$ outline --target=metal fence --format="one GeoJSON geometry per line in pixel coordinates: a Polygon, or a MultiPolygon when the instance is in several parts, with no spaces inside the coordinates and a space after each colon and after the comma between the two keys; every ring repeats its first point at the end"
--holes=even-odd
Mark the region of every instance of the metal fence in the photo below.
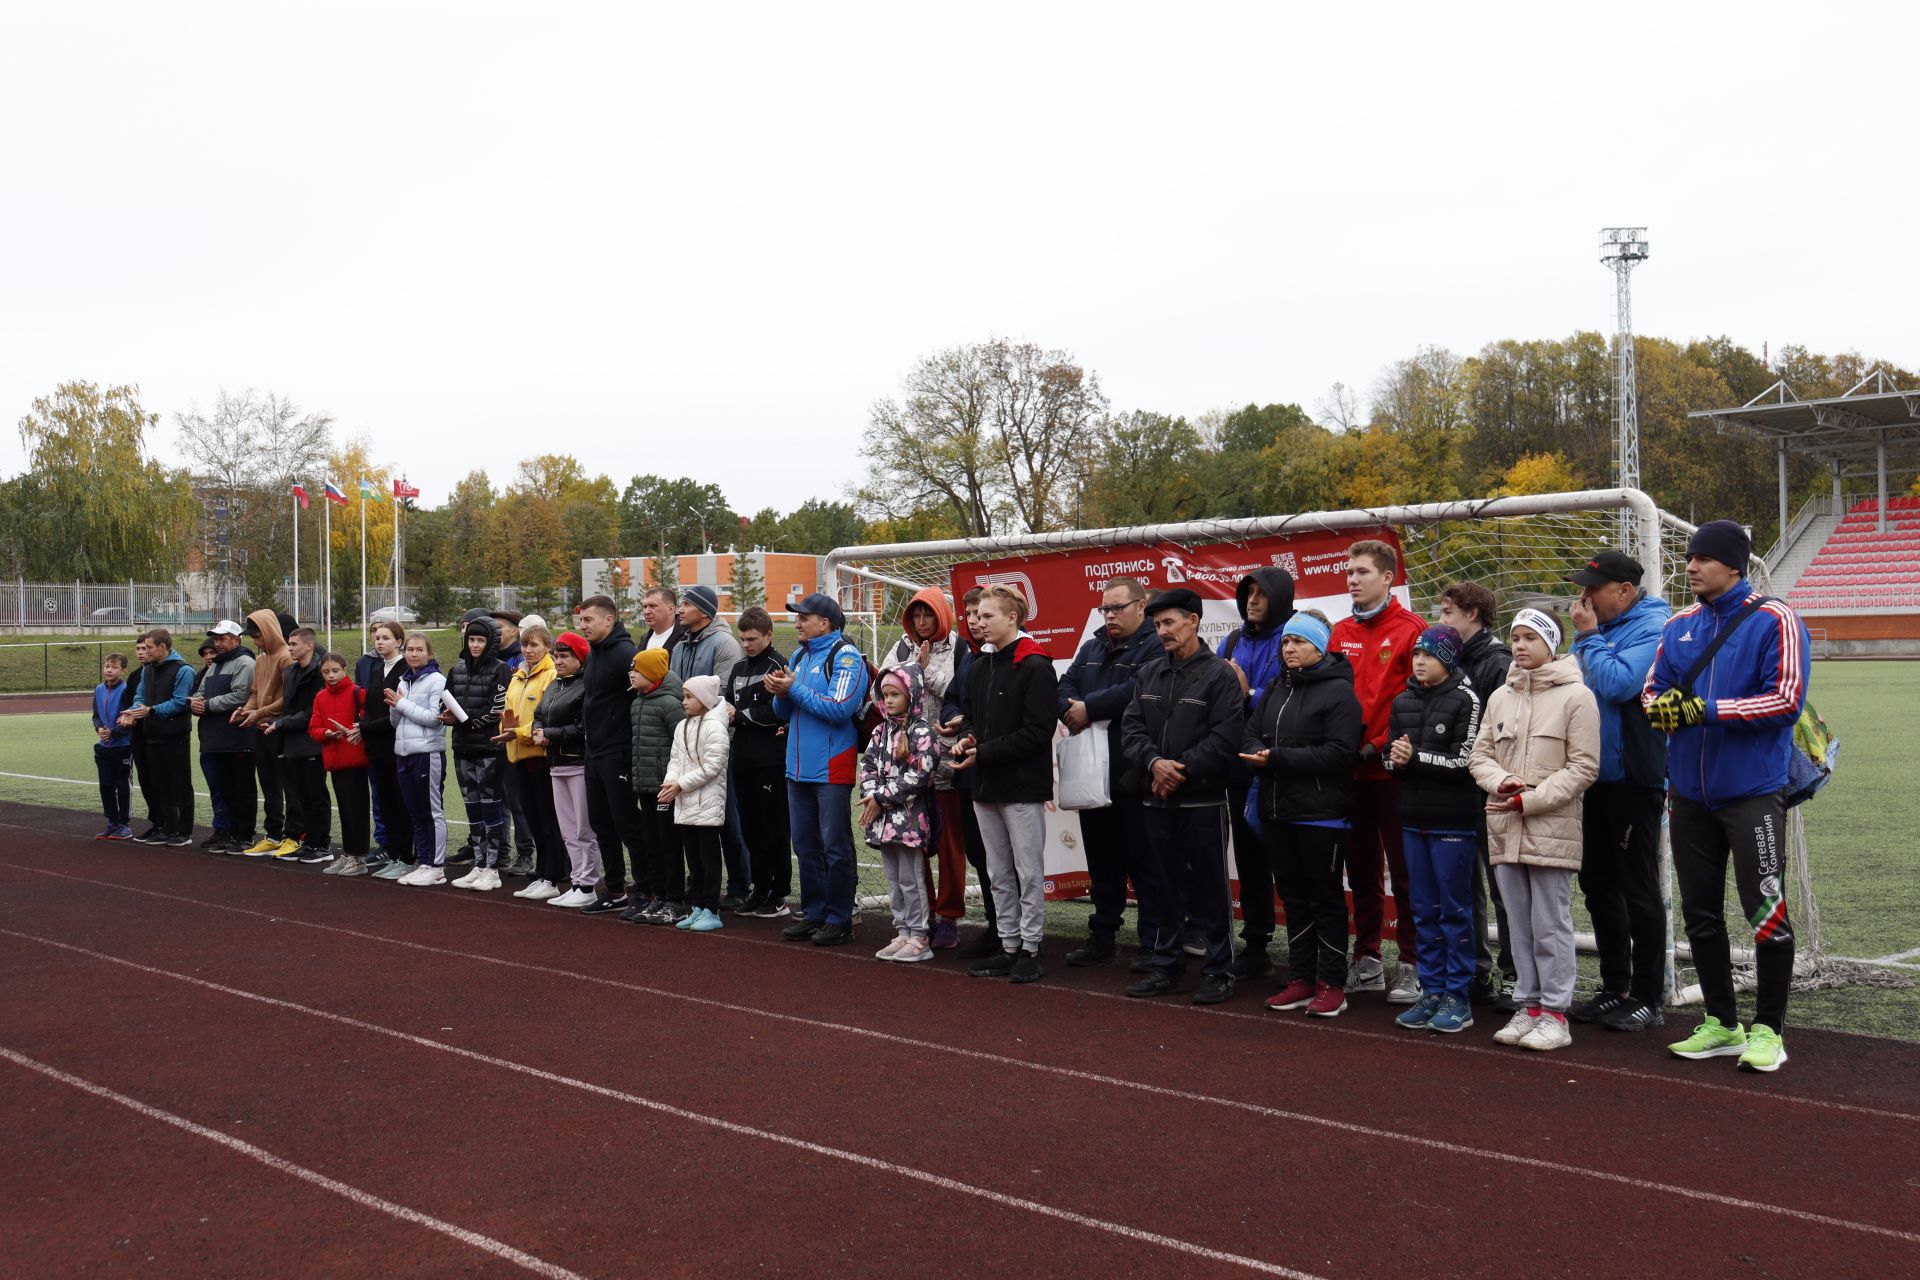
{"type": "MultiPolygon", "coordinates": [[[[205,575],[188,575],[174,582],[62,583],[17,581],[0,587],[0,629],[30,634],[109,635],[157,626],[184,632],[229,617],[237,619],[244,606],[242,586],[205,575]]],[[[579,598],[578,586],[564,584],[553,588],[494,584],[445,588],[402,587],[399,602],[404,621],[448,622],[470,607],[568,613],[579,598]],[[422,606],[433,606],[435,616],[423,617],[422,606]]],[[[285,585],[276,593],[282,605],[303,623],[315,624],[324,618],[324,590],[318,583],[303,583],[297,588],[285,585]]],[[[359,614],[344,597],[335,596],[332,614],[335,628],[357,628],[359,614]]],[[[370,613],[393,608],[396,598],[392,587],[369,586],[367,605],[370,613]]]]}

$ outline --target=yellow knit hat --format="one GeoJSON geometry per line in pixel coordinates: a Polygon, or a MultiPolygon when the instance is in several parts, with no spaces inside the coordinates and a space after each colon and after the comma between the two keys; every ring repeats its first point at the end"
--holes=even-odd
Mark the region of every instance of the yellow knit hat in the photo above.
{"type": "Polygon", "coordinates": [[[637,652],[632,663],[633,669],[637,672],[651,685],[658,685],[669,669],[669,657],[666,649],[648,649],[637,652]]]}

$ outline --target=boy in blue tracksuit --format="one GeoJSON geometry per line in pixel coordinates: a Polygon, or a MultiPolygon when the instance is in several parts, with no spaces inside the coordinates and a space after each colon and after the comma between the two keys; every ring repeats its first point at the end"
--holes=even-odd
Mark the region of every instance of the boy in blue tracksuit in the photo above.
{"type": "Polygon", "coordinates": [[[1698,601],[1669,620],[1641,698],[1651,724],[1669,734],[1670,839],[1685,921],[1708,1016],[1691,1037],[1668,1047],[1686,1059],[1738,1055],[1744,1069],[1772,1072],[1787,1060],[1782,1035],[1795,949],[1784,896],[1785,793],[1795,725],[1807,700],[1809,639],[1805,625],[1782,601],[1759,599],[1746,575],[1751,543],[1741,526],[1724,520],[1703,524],[1687,543],[1687,577],[1698,601]],[[1758,980],[1752,1029],[1743,1031],[1738,1019],[1723,906],[1725,873],[1730,855],[1741,905],[1753,932],[1758,980]],[[1703,666],[1709,648],[1730,626],[1737,628],[1703,666]]]}
{"type": "Polygon", "coordinates": [[[1600,959],[1599,993],[1568,1012],[1573,1022],[1602,1024],[1613,1030],[1635,1031],[1662,1024],[1668,925],[1659,855],[1660,826],[1666,788],[1667,740],[1649,721],[1639,701],[1672,610],[1665,600],[1641,591],[1642,565],[1622,552],[1608,549],[1594,555],[1566,578],[1583,589],[1570,611],[1575,633],[1571,651],[1598,709],[1601,742],[1600,775],[1583,797],[1583,858],[1578,880],[1591,918],[1600,959]]]}
{"type": "Polygon", "coordinates": [[[859,719],[869,693],[867,665],[857,645],[843,636],[844,614],[832,596],[817,592],[787,606],[796,616],[800,640],[787,671],[768,673],[763,684],[774,692],[773,715],[787,723],[787,772],[792,840],[800,871],[801,918],[782,932],[789,941],[811,940],[817,945],[836,945],[851,941],[855,872],[851,801],[860,749],[859,719]]]}
{"type": "Polygon", "coordinates": [[[92,703],[92,723],[96,736],[94,755],[106,827],[94,838],[106,840],[131,839],[130,820],[131,778],[133,744],[130,729],[119,726],[119,716],[131,709],[132,687],[126,680],[128,660],[122,653],[111,653],[104,658],[101,682],[94,691],[92,703]]]}
{"type": "MultiPolygon", "coordinates": [[[[1290,573],[1280,567],[1256,569],[1237,583],[1236,603],[1243,625],[1224,639],[1218,653],[1235,667],[1245,689],[1245,712],[1251,717],[1268,686],[1283,675],[1284,665],[1281,654],[1282,631],[1294,613],[1295,583],[1290,573]]],[[[1243,947],[1233,969],[1237,979],[1257,979],[1272,974],[1274,966],[1267,952],[1277,923],[1272,872],[1263,843],[1247,815],[1250,795],[1257,799],[1254,774],[1238,761],[1228,787],[1234,859],[1239,876],[1243,947]]]]}

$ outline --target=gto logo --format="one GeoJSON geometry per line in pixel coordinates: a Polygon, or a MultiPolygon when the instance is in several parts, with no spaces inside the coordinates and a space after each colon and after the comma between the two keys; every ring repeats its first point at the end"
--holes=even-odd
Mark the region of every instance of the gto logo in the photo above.
{"type": "Polygon", "coordinates": [[[1027,623],[1031,624],[1040,614],[1040,606],[1032,580],[1024,571],[1003,571],[978,575],[975,580],[976,586],[1005,585],[1014,587],[1020,591],[1028,605],[1027,623]]]}

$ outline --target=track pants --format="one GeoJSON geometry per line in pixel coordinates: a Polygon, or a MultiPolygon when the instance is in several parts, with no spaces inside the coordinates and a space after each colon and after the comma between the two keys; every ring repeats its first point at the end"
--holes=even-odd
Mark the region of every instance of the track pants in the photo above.
{"type": "Polygon", "coordinates": [[[922,850],[896,845],[882,845],[877,848],[881,855],[890,891],[890,902],[893,927],[899,936],[926,938],[930,935],[930,911],[924,876],[925,868],[929,860],[922,850]]]}
{"type": "Polygon", "coordinates": [[[1010,953],[1023,948],[1037,955],[1044,939],[1045,878],[1044,873],[1045,825],[1043,802],[985,803],[975,801],[972,806],[978,819],[995,897],[995,910],[1003,951],[1010,953]]]}
{"type": "Polygon", "coordinates": [[[1158,864],[1149,847],[1143,831],[1142,804],[1138,795],[1116,795],[1109,807],[1079,812],[1083,851],[1087,862],[1093,910],[1088,922],[1090,934],[1111,941],[1123,924],[1130,880],[1138,907],[1136,913],[1137,931],[1143,942],[1149,931],[1137,916],[1154,897],[1158,879],[1158,864]]]}
{"type": "Polygon", "coordinates": [[[639,808],[629,778],[630,761],[628,754],[589,756],[584,765],[589,818],[602,858],[602,888],[607,896],[616,899],[625,895],[630,864],[636,875],[644,855],[639,808]]]}
{"type": "Polygon", "coordinates": [[[500,870],[508,860],[511,835],[506,801],[508,768],[505,755],[454,756],[454,770],[466,811],[469,827],[469,838],[477,868],[500,870]]]}
{"type": "Polygon", "coordinates": [[[414,857],[415,838],[414,825],[399,783],[395,756],[389,754],[383,757],[370,757],[371,794],[381,813],[384,835],[379,838],[390,859],[411,863],[414,857]]]}
{"type": "Polygon", "coordinates": [[[685,905],[688,890],[684,847],[674,820],[673,802],[661,803],[654,794],[642,794],[637,801],[642,843],[642,852],[633,869],[633,891],[637,896],[685,905]]]}
{"type": "Polygon", "coordinates": [[[131,747],[109,748],[96,747],[95,761],[104,818],[111,826],[130,826],[131,778],[133,751],[131,747]]]}
{"type": "Polygon", "coordinates": [[[191,835],[194,827],[194,791],[192,783],[191,742],[185,737],[149,740],[144,747],[153,793],[159,804],[157,824],[161,830],[171,835],[191,835]]]}
{"type": "Polygon", "coordinates": [[[1497,882],[1491,872],[1489,841],[1483,816],[1476,826],[1477,856],[1474,871],[1473,921],[1475,950],[1475,970],[1477,978],[1490,981],[1496,971],[1510,982],[1515,972],[1511,954],[1509,925],[1497,882]],[[1487,944],[1487,928],[1490,911],[1495,925],[1497,948],[1487,944]]]}
{"type": "Polygon", "coordinates": [[[723,856],[720,827],[677,825],[675,829],[685,861],[687,883],[686,902],[689,907],[718,911],[723,877],[723,856]]]}
{"type": "Polygon", "coordinates": [[[788,797],[792,842],[799,866],[802,918],[841,926],[851,924],[856,875],[851,806],[852,784],[808,783],[788,780],[788,797]]]}
{"type": "Polygon", "coordinates": [[[413,861],[420,866],[445,866],[446,828],[442,796],[445,768],[445,752],[436,751],[413,755],[397,755],[395,760],[397,785],[413,829],[413,861]]]}
{"type": "Polygon", "coordinates": [[[1472,935],[1472,905],[1473,871],[1478,855],[1477,839],[1471,830],[1442,831],[1405,827],[1402,833],[1417,939],[1417,968],[1422,992],[1451,994],[1467,1000],[1474,973],[1475,951],[1472,935]]]}
{"type": "Polygon", "coordinates": [[[566,844],[570,865],[570,881],[574,888],[591,889],[602,873],[599,847],[588,819],[585,769],[582,763],[554,766],[551,775],[557,822],[566,844]]]}
{"type": "Polygon", "coordinates": [[[327,793],[325,769],[322,757],[284,755],[281,761],[283,786],[288,816],[287,835],[317,848],[326,848],[331,844],[332,830],[331,817],[332,807],[327,793]]]}
{"type": "Polygon", "coordinates": [[[1408,965],[1416,962],[1416,937],[1398,811],[1399,782],[1394,779],[1360,779],[1355,780],[1356,803],[1346,871],[1351,892],[1354,929],[1354,956],[1380,959],[1384,922],[1384,874],[1390,872],[1394,891],[1399,962],[1408,965]]]}
{"type": "Polygon", "coordinates": [[[217,833],[231,832],[216,752],[200,751],[198,758],[200,770],[208,789],[213,828],[217,833]]]}
{"type": "Polygon", "coordinates": [[[253,747],[255,776],[258,786],[264,823],[263,830],[266,836],[276,841],[283,839],[285,834],[283,795],[279,768],[281,753],[277,734],[271,737],[256,734],[253,747]]]}
{"type": "Polygon", "coordinates": [[[1249,951],[1263,953],[1267,951],[1276,929],[1274,874],[1263,837],[1246,818],[1246,808],[1254,786],[1229,785],[1229,812],[1233,842],[1234,863],[1238,874],[1243,943],[1249,951]]]}
{"type": "Polygon", "coordinates": [[[1142,806],[1143,827],[1155,862],[1155,904],[1142,914],[1150,916],[1141,944],[1151,951],[1153,966],[1179,974],[1184,972],[1183,925],[1202,934],[1208,947],[1202,973],[1232,979],[1232,910],[1227,861],[1227,843],[1230,824],[1226,803],[1186,807],[1142,806]]]}
{"type": "Polygon", "coordinates": [[[252,843],[257,817],[254,768],[256,759],[251,751],[213,753],[202,758],[212,760],[225,802],[227,821],[225,829],[231,837],[252,843]]]}
{"type": "Polygon", "coordinates": [[[969,791],[957,788],[954,793],[959,799],[959,807],[966,847],[966,858],[980,887],[984,918],[989,930],[998,933],[998,911],[993,890],[992,874],[989,868],[985,844],[978,817],[969,791]]]}
{"type": "Polygon", "coordinates": [[[1601,987],[1606,992],[1625,993],[1658,1008],[1665,984],[1667,919],[1661,891],[1659,841],[1664,796],[1660,790],[1622,782],[1593,784],[1583,798],[1583,862],[1578,878],[1593,925],[1600,958],[1601,987]]]}
{"type": "Polygon", "coordinates": [[[340,818],[340,830],[342,849],[346,854],[364,858],[370,850],[371,797],[369,787],[369,771],[365,766],[333,770],[329,775],[340,818]]]}
{"type": "MultiPolygon", "coordinates": [[[[1350,829],[1271,821],[1263,823],[1261,832],[1266,858],[1284,908],[1288,939],[1289,978],[1345,987],[1347,964],[1347,906],[1342,877],[1342,858],[1350,829]]],[[[1247,892],[1243,879],[1243,903],[1247,892]]]]}
{"type": "Polygon", "coordinates": [[[1571,1007],[1576,969],[1574,933],[1571,915],[1571,870],[1503,863],[1493,868],[1508,910],[1516,968],[1515,1001],[1523,1009],[1536,1006],[1565,1014],[1571,1007]]]}
{"type": "Polygon", "coordinates": [[[507,777],[517,780],[512,789],[521,799],[527,824],[532,834],[535,851],[535,878],[557,885],[568,877],[570,864],[567,845],[559,823],[551,767],[545,757],[532,757],[507,764],[507,777]]]}
{"type": "Polygon", "coordinates": [[[792,870],[791,837],[787,784],[782,764],[761,767],[743,766],[736,770],[735,787],[743,838],[750,858],[752,887],[774,901],[784,900],[791,892],[792,870]]]}
{"type": "Polygon", "coordinates": [[[1685,925],[1708,1013],[1729,1027],[1738,1019],[1724,906],[1726,864],[1731,857],[1738,896],[1754,936],[1757,985],[1754,1022],[1783,1032],[1796,945],[1785,902],[1786,817],[1781,797],[1777,794],[1745,798],[1715,810],[1676,795],[1671,800],[1670,836],[1685,925]]]}

